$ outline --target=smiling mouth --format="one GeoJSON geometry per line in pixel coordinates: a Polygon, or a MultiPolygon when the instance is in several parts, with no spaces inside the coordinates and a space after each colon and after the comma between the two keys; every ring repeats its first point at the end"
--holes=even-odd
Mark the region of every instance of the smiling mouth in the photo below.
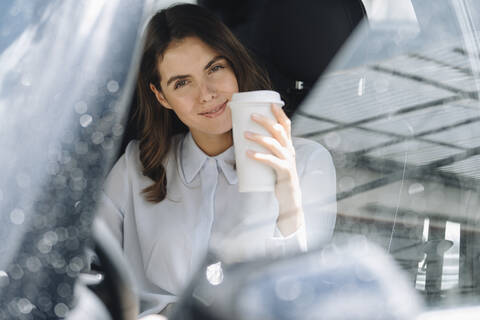
{"type": "Polygon", "coordinates": [[[226,105],[228,101],[225,101],[225,102],[214,109],[208,112],[204,112],[199,114],[205,116],[210,117],[215,116],[221,114],[226,107],[226,105]]]}

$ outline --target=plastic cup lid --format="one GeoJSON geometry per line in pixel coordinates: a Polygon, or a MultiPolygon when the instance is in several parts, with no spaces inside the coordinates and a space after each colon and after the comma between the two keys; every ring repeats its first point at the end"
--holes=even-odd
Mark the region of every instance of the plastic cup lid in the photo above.
{"type": "Polygon", "coordinates": [[[235,93],[232,96],[231,102],[234,103],[240,102],[241,103],[274,103],[283,106],[284,102],[282,101],[279,93],[275,91],[267,90],[258,90],[256,91],[250,91],[235,93]]]}

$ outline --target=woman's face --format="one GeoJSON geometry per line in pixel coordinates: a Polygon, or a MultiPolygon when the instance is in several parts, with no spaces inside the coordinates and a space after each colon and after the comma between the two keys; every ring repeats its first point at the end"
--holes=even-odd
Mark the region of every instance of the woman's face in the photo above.
{"type": "Polygon", "coordinates": [[[220,135],[228,132],[232,129],[231,111],[226,105],[231,99],[233,93],[238,92],[238,86],[235,74],[225,58],[220,55],[197,37],[188,37],[178,41],[172,42],[167,48],[158,66],[161,80],[161,93],[152,86],[151,87],[160,103],[165,107],[173,110],[179,118],[190,130],[195,138],[204,135],[220,135]]]}

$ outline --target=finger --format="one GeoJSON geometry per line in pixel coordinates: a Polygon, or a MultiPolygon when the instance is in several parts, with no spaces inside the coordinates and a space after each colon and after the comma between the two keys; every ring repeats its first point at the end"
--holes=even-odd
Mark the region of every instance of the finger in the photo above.
{"type": "Polygon", "coordinates": [[[288,155],[289,150],[285,147],[281,145],[279,141],[272,137],[264,136],[247,131],[244,134],[246,139],[253,141],[257,143],[262,146],[268,150],[274,155],[282,159],[289,159],[289,153],[288,155]]]}
{"type": "Polygon", "coordinates": [[[252,118],[252,120],[256,122],[262,126],[276,139],[284,146],[288,146],[290,144],[289,141],[286,130],[285,129],[281,124],[274,120],[266,117],[262,115],[254,113],[251,118],[252,118]]]}
{"type": "Polygon", "coordinates": [[[267,165],[271,167],[277,172],[277,176],[279,176],[281,172],[288,170],[288,167],[285,160],[283,160],[271,154],[262,153],[260,152],[256,152],[251,150],[247,150],[247,156],[252,159],[258,161],[267,165]]]}
{"type": "Polygon", "coordinates": [[[279,123],[283,126],[286,132],[288,137],[291,138],[291,121],[287,116],[284,111],[280,106],[275,104],[271,104],[272,113],[274,114],[278,122],[279,123]]]}

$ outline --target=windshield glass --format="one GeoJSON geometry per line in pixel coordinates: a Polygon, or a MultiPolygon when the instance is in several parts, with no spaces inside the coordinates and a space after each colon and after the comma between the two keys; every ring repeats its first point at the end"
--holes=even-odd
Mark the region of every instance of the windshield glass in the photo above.
{"type": "MultiPolygon", "coordinates": [[[[230,112],[232,96],[238,92],[272,88],[259,67],[253,66],[241,46],[229,38],[208,42],[191,36],[155,52],[148,80],[141,68],[154,42],[145,33],[147,24],[157,11],[172,5],[174,1],[138,1],[131,5],[118,0],[84,2],[11,0],[0,2],[0,241],[0,319],[64,318],[77,304],[74,289],[81,275],[96,274],[88,266],[100,267],[99,274],[109,275],[95,256],[85,255],[86,247],[93,247],[92,226],[95,216],[105,214],[109,232],[135,282],[131,284],[143,315],[164,312],[172,317],[194,318],[197,313],[217,319],[311,319],[315,318],[370,319],[376,316],[391,319],[438,319],[450,309],[459,309],[455,316],[478,312],[480,238],[478,220],[480,166],[479,59],[480,5],[474,1],[373,0],[314,3],[326,8],[309,10],[301,0],[294,4],[297,15],[292,16],[288,1],[243,1],[238,10],[216,1],[189,1],[206,7],[218,5],[212,12],[227,24],[260,65],[268,71],[274,88],[282,95],[266,95],[284,107],[271,126],[274,138],[277,121],[284,127],[271,144],[283,141],[288,174],[271,165],[269,190],[239,192],[241,174],[231,122],[207,122],[230,112]],[[155,153],[163,148],[148,148],[145,136],[174,124],[147,126],[161,109],[185,125],[168,140],[172,147],[160,157],[155,153]],[[208,137],[229,137],[221,152],[207,153],[208,137]],[[155,102],[154,116],[137,110],[147,96],[155,102]],[[361,3],[359,15],[347,15],[332,4],[341,2],[351,9],[361,3]],[[294,202],[295,223],[280,224],[294,202]],[[187,56],[186,63],[161,64],[172,57],[187,56]],[[337,13],[354,25],[344,29],[337,13]],[[350,36],[335,40],[331,29],[350,36]],[[222,45],[233,42],[237,57],[222,45]],[[199,96],[210,104],[189,103],[199,96]],[[283,190],[280,177],[293,182],[283,190]],[[282,22],[273,28],[268,18],[282,22]],[[249,67],[239,73],[238,63],[249,67]]],[[[111,315],[113,307],[103,300],[111,315]]],[[[254,183],[262,175],[252,174],[254,183]]],[[[233,130],[240,125],[234,118],[233,130]]]]}
{"type": "Polygon", "coordinates": [[[408,1],[364,1],[369,19],[358,28],[312,91],[293,119],[294,133],[320,142],[332,152],[337,172],[337,190],[338,212],[333,243],[340,243],[357,236],[376,243],[386,250],[409,275],[411,283],[429,305],[470,304],[478,288],[478,276],[475,271],[479,249],[477,240],[479,146],[478,57],[478,5],[472,1],[442,2],[408,1]]]}

